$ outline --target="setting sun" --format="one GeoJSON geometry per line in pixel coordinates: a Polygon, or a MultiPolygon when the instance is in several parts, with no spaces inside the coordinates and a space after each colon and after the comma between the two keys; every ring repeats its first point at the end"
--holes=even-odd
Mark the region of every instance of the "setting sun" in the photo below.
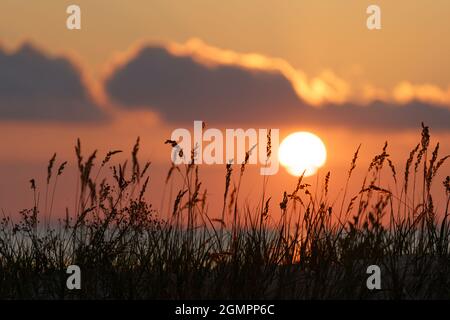
{"type": "Polygon", "coordinates": [[[285,167],[290,174],[297,176],[304,174],[306,176],[314,175],[321,166],[323,166],[326,160],[326,149],[324,144],[319,137],[309,132],[295,132],[285,138],[280,145],[279,152],[278,154],[280,163],[285,167]]]}

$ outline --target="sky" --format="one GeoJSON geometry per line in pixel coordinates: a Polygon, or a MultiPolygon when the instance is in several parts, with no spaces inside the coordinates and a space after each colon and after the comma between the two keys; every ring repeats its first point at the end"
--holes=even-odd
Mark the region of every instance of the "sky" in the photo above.
{"type": "MultiPolygon", "coordinates": [[[[81,138],[86,151],[97,149],[104,153],[113,149],[130,150],[138,135],[142,139],[142,158],[152,160],[154,176],[154,199],[160,199],[163,181],[170,164],[170,152],[164,142],[175,128],[192,128],[193,120],[204,120],[210,128],[279,128],[282,138],[295,131],[311,131],[321,137],[327,148],[327,162],[312,182],[331,170],[337,196],[345,181],[345,175],[354,152],[361,143],[361,175],[371,159],[387,140],[393,157],[400,168],[420,137],[421,121],[430,126],[434,144],[439,141],[442,155],[450,153],[450,22],[450,1],[369,1],[256,0],[216,2],[204,0],[124,1],[112,0],[44,1],[3,0],[0,4],[0,134],[2,138],[0,157],[0,208],[8,212],[29,206],[32,198],[27,188],[30,177],[45,179],[46,161],[56,152],[59,160],[74,160],[73,147],[77,137],[81,138]],[[81,7],[81,30],[68,30],[66,7],[75,3],[81,7]],[[368,30],[366,7],[376,3],[381,9],[381,30],[368,30]]],[[[203,167],[213,198],[222,194],[224,166],[203,167]]],[[[58,192],[61,206],[73,200],[75,173],[70,174],[70,169],[58,192]]],[[[275,185],[271,191],[279,197],[286,185],[294,185],[296,179],[281,169],[279,174],[271,178],[275,185]]],[[[250,175],[246,192],[249,198],[259,195],[252,186],[261,179],[254,171],[250,175]]],[[[442,172],[449,173],[448,163],[442,172]]]]}

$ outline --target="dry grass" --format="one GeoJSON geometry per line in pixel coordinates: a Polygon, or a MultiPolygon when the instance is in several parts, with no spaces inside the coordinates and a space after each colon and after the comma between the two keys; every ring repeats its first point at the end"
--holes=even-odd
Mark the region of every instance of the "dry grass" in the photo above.
{"type": "MultiPolygon", "coordinates": [[[[450,294],[450,225],[449,221],[450,181],[448,175],[443,184],[447,198],[446,206],[437,212],[433,203],[432,183],[447,157],[439,158],[439,144],[429,153],[429,129],[423,125],[421,141],[411,152],[407,160],[402,183],[389,156],[387,143],[370,164],[360,192],[350,198],[346,192],[358,159],[359,147],[351,162],[342,202],[331,203],[328,196],[331,173],[326,174],[321,192],[312,192],[301,176],[291,192],[284,192],[277,212],[269,211],[271,198],[266,195],[267,178],[261,191],[261,200],[254,210],[239,201],[240,183],[245,178],[246,160],[238,169],[226,164],[222,211],[209,214],[206,190],[199,179],[199,167],[192,161],[186,166],[172,166],[168,174],[166,184],[178,174],[183,181],[173,202],[171,218],[164,222],[145,198],[151,166],[148,162],[142,168],[138,160],[139,139],[132,150],[131,161],[110,166],[110,178],[100,179],[118,150],[108,152],[95,173],[96,151],[84,159],[79,140],[75,148],[79,173],[75,212],[66,214],[55,226],[50,223],[57,180],[64,170],[66,162],[61,163],[56,171],[56,153],[50,160],[47,172],[44,207],[40,208],[35,180],[30,181],[35,198],[35,207],[21,211],[20,222],[5,216],[0,223],[0,297],[8,299],[25,298],[48,298],[71,299],[75,298],[176,299],[206,298],[373,299],[379,298],[424,299],[448,298],[450,294]],[[73,292],[65,288],[66,266],[76,264],[82,268],[82,290],[73,292]],[[378,264],[382,269],[382,291],[368,291],[365,286],[367,265],[378,264]],[[382,172],[387,172],[395,180],[395,191],[380,184],[382,172]],[[237,183],[232,182],[237,174],[237,183]]],[[[266,155],[271,156],[270,143],[266,155]]],[[[173,147],[176,142],[167,140],[173,147]]]]}

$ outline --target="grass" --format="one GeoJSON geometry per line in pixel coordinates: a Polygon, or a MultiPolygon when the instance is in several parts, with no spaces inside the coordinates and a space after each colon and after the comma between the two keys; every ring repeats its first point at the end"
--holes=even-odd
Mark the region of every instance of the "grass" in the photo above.
{"type": "MultiPolygon", "coordinates": [[[[421,141],[407,157],[404,175],[399,175],[387,152],[388,143],[369,165],[364,183],[357,194],[349,196],[347,190],[357,163],[359,147],[351,161],[342,201],[332,203],[328,196],[331,173],[326,175],[318,193],[300,177],[297,184],[283,194],[277,212],[270,211],[270,202],[275,200],[266,195],[267,178],[261,191],[261,199],[253,210],[239,201],[240,184],[245,175],[247,160],[240,166],[226,165],[222,211],[209,213],[207,193],[199,178],[199,167],[194,163],[170,167],[166,184],[178,174],[183,181],[173,201],[171,217],[164,221],[145,198],[151,167],[150,162],[141,166],[138,159],[139,139],[133,148],[130,161],[114,165],[109,165],[119,150],[110,151],[96,168],[97,151],[85,158],[79,140],[75,148],[79,175],[74,212],[54,214],[53,205],[58,179],[64,172],[66,161],[56,167],[56,154],[49,160],[43,208],[39,201],[39,192],[35,180],[30,181],[35,203],[32,208],[21,211],[19,220],[4,216],[0,224],[0,298],[7,299],[208,299],[214,298],[255,299],[447,299],[450,295],[450,224],[449,220],[450,176],[440,183],[445,190],[446,204],[435,209],[431,187],[447,157],[439,158],[439,144],[431,150],[429,130],[423,125],[421,141]],[[380,265],[382,272],[382,290],[369,291],[366,287],[366,268],[373,264],[380,265]],[[66,287],[66,267],[72,264],[80,265],[82,272],[82,289],[70,291],[66,287]],[[395,183],[394,191],[381,183],[381,175],[390,175],[395,183]]],[[[266,152],[271,155],[270,144],[266,152]]],[[[173,146],[176,142],[166,141],[173,146]]]]}

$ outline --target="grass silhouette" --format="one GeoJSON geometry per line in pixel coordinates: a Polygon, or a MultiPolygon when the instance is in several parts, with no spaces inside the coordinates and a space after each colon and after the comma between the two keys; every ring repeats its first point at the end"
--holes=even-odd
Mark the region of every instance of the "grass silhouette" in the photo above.
{"type": "MultiPolygon", "coordinates": [[[[216,298],[253,299],[432,299],[447,298],[450,294],[450,224],[449,220],[450,176],[442,183],[446,193],[446,202],[440,212],[435,209],[431,187],[437,173],[448,157],[439,158],[439,143],[431,152],[429,129],[423,125],[421,140],[407,158],[404,175],[399,176],[387,152],[387,142],[379,155],[373,158],[359,192],[350,198],[347,190],[358,159],[359,147],[351,162],[342,202],[332,204],[328,198],[330,173],[325,176],[321,192],[313,194],[301,176],[292,191],[285,191],[276,213],[269,211],[271,198],[266,196],[266,179],[262,190],[260,204],[253,210],[239,202],[240,181],[244,179],[248,156],[241,166],[226,165],[222,211],[217,214],[222,219],[212,219],[207,211],[208,199],[199,177],[199,167],[194,163],[170,167],[166,182],[179,174],[183,181],[173,202],[171,218],[163,220],[145,198],[152,164],[141,165],[138,159],[139,138],[132,151],[130,161],[107,167],[119,150],[110,151],[94,173],[97,151],[84,158],[79,140],[75,148],[79,175],[74,216],[67,213],[56,225],[51,223],[54,199],[58,178],[64,172],[66,161],[56,167],[56,154],[48,163],[44,208],[40,208],[35,180],[30,181],[35,203],[32,208],[21,211],[19,222],[5,215],[0,224],[0,298],[5,299],[208,299],[216,298]],[[369,291],[366,286],[366,268],[374,263],[382,269],[382,290],[369,291]],[[66,288],[66,267],[72,264],[80,266],[82,273],[82,289],[71,291],[66,288]],[[386,169],[395,181],[396,190],[392,191],[381,184],[381,173],[386,169]],[[234,186],[231,181],[235,173],[239,182],[234,186]],[[99,180],[105,169],[110,177],[99,180]]],[[[271,155],[270,142],[266,154],[271,155]]],[[[168,140],[168,144],[174,146],[176,142],[168,140]]]]}

